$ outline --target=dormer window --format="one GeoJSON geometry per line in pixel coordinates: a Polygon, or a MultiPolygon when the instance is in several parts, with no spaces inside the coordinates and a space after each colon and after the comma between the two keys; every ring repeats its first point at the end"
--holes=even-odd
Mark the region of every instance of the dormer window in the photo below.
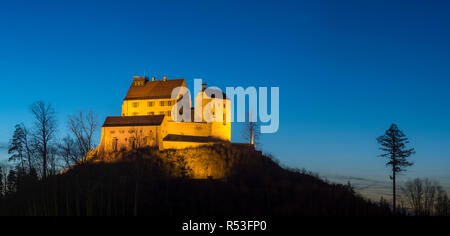
{"type": "Polygon", "coordinates": [[[136,80],[134,84],[136,87],[140,87],[145,86],[145,80],[136,80]]]}
{"type": "Polygon", "coordinates": [[[142,87],[145,86],[147,79],[145,76],[135,76],[133,77],[134,81],[134,86],[138,87],[142,87]]]}

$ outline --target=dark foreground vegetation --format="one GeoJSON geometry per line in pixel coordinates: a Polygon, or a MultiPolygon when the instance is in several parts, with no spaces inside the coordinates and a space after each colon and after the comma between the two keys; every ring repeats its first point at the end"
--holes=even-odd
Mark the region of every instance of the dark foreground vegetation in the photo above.
{"type": "Polygon", "coordinates": [[[0,204],[0,215],[56,215],[60,216],[71,215],[81,216],[100,215],[196,216],[291,216],[314,215],[390,215],[389,206],[368,201],[355,194],[350,186],[329,183],[304,171],[289,170],[282,168],[272,159],[248,148],[225,144],[208,147],[177,151],[160,152],[156,150],[146,149],[100,157],[94,160],[75,166],[64,174],[48,176],[40,181],[36,174],[17,175],[14,184],[14,190],[1,197],[0,204]],[[213,176],[205,179],[193,179],[203,174],[213,176]],[[105,162],[98,160],[113,157],[114,161],[105,162]]]}

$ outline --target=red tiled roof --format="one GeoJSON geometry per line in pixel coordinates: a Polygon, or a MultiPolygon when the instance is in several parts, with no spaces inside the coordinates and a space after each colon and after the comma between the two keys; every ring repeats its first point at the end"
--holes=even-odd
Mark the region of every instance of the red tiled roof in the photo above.
{"type": "Polygon", "coordinates": [[[156,81],[146,81],[144,86],[136,86],[133,82],[124,100],[150,99],[164,99],[171,98],[171,94],[173,90],[177,87],[186,87],[186,83],[185,83],[184,79],[176,79],[172,80],[168,80],[164,81],[160,80],[156,81]]]}
{"type": "Polygon", "coordinates": [[[157,126],[161,125],[161,124],[164,119],[164,115],[156,115],[154,116],[135,116],[113,117],[107,117],[104,123],[103,127],[114,127],[133,126],[157,126]]]}

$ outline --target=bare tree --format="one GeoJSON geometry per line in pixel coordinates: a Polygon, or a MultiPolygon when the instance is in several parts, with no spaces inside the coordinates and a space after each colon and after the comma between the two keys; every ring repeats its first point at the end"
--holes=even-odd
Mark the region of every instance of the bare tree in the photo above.
{"type": "Polygon", "coordinates": [[[243,124],[242,136],[250,145],[255,146],[257,145],[260,137],[260,125],[257,121],[253,121],[251,118],[251,117],[252,116],[247,113],[248,120],[243,124]]]}
{"type": "Polygon", "coordinates": [[[83,159],[80,159],[81,156],[79,152],[79,148],[77,148],[77,143],[69,136],[65,136],[67,137],[63,138],[62,142],[58,144],[58,154],[64,163],[65,164],[65,168],[69,168],[73,165],[82,160],[83,159]]]}
{"type": "Polygon", "coordinates": [[[402,189],[403,192],[411,208],[412,208],[415,215],[421,215],[423,211],[423,196],[424,194],[423,189],[423,185],[422,181],[418,178],[415,178],[417,179],[407,181],[402,189]]]}
{"type": "Polygon", "coordinates": [[[437,190],[437,194],[435,208],[435,215],[442,216],[449,216],[450,214],[450,201],[448,197],[447,192],[440,186],[438,186],[437,190]]]}
{"type": "Polygon", "coordinates": [[[406,146],[409,142],[404,133],[400,131],[397,125],[393,124],[385,133],[385,134],[377,138],[377,140],[380,145],[380,150],[385,152],[379,156],[388,158],[386,165],[391,167],[392,173],[390,178],[393,182],[393,210],[396,211],[396,175],[401,172],[406,170],[405,168],[414,164],[406,159],[415,153],[414,149],[407,149],[406,146]]]}
{"type": "Polygon", "coordinates": [[[48,173],[48,160],[50,152],[49,151],[50,143],[53,141],[56,130],[56,119],[55,112],[51,104],[47,104],[41,101],[31,104],[31,111],[34,117],[34,131],[32,134],[37,150],[39,153],[40,160],[42,164],[42,174],[43,178],[46,178],[48,173]]]}
{"type": "Polygon", "coordinates": [[[417,179],[407,181],[402,189],[405,196],[415,215],[427,216],[443,214],[441,208],[446,209],[444,205],[447,198],[447,194],[442,188],[437,181],[431,180],[427,178],[423,179],[415,178],[417,179]],[[435,211],[438,207],[440,210],[435,211]]]}
{"type": "Polygon", "coordinates": [[[33,164],[33,158],[35,154],[35,151],[33,147],[37,146],[34,144],[33,143],[31,138],[30,137],[30,132],[22,123],[21,126],[21,130],[22,129],[24,134],[23,139],[24,137],[23,142],[25,150],[29,174],[35,168],[33,164]]]}
{"type": "Polygon", "coordinates": [[[68,117],[68,125],[70,130],[74,136],[78,145],[79,149],[79,153],[84,161],[89,152],[93,147],[93,139],[95,134],[99,127],[98,116],[91,110],[85,114],[83,112],[79,112],[76,114],[68,117]]]}
{"type": "Polygon", "coordinates": [[[434,212],[434,208],[436,195],[437,189],[439,185],[436,181],[431,180],[427,178],[426,178],[422,180],[424,189],[424,199],[423,197],[424,202],[423,206],[425,215],[432,215],[434,212]]]}
{"type": "Polygon", "coordinates": [[[48,170],[49,174],[52,175],[56,175],[61,166],[60,166],[59,162],[59,158],[57,145],[51,145],[49,148],[48,165],[49,165],[48,170]]]}

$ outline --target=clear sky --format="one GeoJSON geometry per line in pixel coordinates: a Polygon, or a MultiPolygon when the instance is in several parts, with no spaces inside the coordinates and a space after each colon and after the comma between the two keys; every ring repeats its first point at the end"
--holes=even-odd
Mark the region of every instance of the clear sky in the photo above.
{"type": "MultiPolygon", "coordinates": [[[[445,1],[216,1],[23,1],[4,1],[0,10],[0,148],[8,142],[16,123],[30,123],[29,105],[36,100],[50,101],[57,110],[61,137],[65,129],[67,115],[82,109],[94,109],[102,119],[109,115],[120,115],[121,104],[134,75],[142,75],[145,69],[148,75],[184,78],[191,88],[194,78],[203,78],[210,86],[276,86],[280,87],[280,131],[262,136],[263,150],[274,155],[285,165],[309,169],[327,176],[347,176],[387,180],[387,169],[378,155],[376,138],[393,123],[397,123],[410,139],[417,152],[413,158],[415,165],[402,178],[406,179],[418,176],[429,176],[450,184],[450,13],[450,3],[445,1]]],[[[233,127],[233,141],[241,141],[239,127],[233,127]]],[[[3,148],[0,159],[7,157],[3,148]]]]}

